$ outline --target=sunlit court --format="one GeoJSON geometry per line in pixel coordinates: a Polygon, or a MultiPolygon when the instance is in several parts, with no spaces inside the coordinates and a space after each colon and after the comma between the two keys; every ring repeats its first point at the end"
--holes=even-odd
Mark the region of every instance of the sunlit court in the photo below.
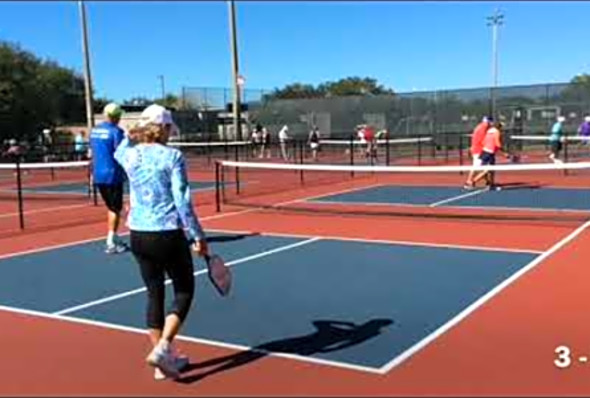
{"type": "Polygon", "coordinates": [[[590,325],[585,319],[590,299],[590,77],[582,41],[590,4],[525,3],[315,2],[57,2],[0,4],[0,73],[0,251],[1,395],[20,396],[581,396],[590,395],[590,325]],[[538,55],[534,37],[566,53],[527,72],[521,63],[538,55]],[[19,25],[30,15],[45,21],[32,31],[19,25]],[[431,26],[426,36],[418,22],[431,26]]]}

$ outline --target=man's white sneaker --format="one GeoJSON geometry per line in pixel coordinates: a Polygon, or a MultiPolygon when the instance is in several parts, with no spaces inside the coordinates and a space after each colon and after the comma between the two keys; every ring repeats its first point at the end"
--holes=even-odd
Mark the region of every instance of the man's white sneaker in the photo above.
{"type": "Polygon", "coordinates": [[[119,254],[125,252],[129,250],[128,246],[126,244],[117,242],[117,243],[109,245],[106,246],[105,253],[110,254],[119,254]]]}

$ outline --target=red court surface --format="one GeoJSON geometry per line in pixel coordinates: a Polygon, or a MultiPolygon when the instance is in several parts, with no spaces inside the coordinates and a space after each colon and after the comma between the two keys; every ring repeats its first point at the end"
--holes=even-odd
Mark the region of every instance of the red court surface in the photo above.
{"type": "MultiPolygon", "coordinates": [[[[88,396],[105,395],[196,396],[200,395],[277,396],[327,396],[468,395],[473,396],[590,395],[590,365],[576,360],[581,356],[590,356],[590,324],[586,320],[590,291],[588,284],[590,277],[590,223],[554,224],[500,223],[496,222],[359,215],[342,216],[268,211],[227,206],[218,214],[213,202],[206,200],[197,207],[204,226],[209,230],[264,233],[269,235],[309,237],[335,237],[354,240],[496,249],[530,250],[542,253],[516,277],[507,282],[470,312],[428,337],[415,352],[375,372],[365,372],[294,360],[270,355],[250,364],[200,379],[199,375],[208,370],[207,363],[239,353],[233,349],[181,340],[177,344],[194,362],[206,366],[189,372],[190,383],[155,382],[143,359],[149,349],[147,337],[138,330],[86,323],[73,319],[0,307],[0,320],[3,332],[0,347],[3,357],[1,395],[69,395],[88,396]],[[572,348],[573,364],[561,370],[554,365],[555,350],[560,344],[572,348]]],[[[0,235],[0,258],[88,240],[103,240],[105,227],[102,207],[87,206],[67,210],[74,223],[48,227],[49,214],[34,228],[0,235]]],[[[291,199],[289,192],[275,196],[278,201],[291,199]]],[[[309,195],[317,194],[322,188],[308,188],[309,195]]],[[[58,218],[66,213],[47,212],[58,218]]]]}

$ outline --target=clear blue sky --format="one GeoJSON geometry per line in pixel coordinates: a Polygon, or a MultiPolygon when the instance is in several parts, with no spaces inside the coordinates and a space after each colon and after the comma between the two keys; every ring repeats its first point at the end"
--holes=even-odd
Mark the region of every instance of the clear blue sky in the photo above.
{"type": "MultiPolygon", "coordinates": [[[[498,6],[506,16],[500,32],[499,83],[505,85],[567,81],[578,73],[590,72],[589,32],[590,2],[327,2],[313,1],[303,2],[239,1],[237,5],[240,69],[247,80],[246,87],[270,89],[294,82],[317,83],[349,76],[370,76],[397,91],[423,90],[487,86],[491,80],[491,30],[486,25],[486,17],[498,6]]],[[[137,95],[153,97],[160,93],[158,75],[165,74],[166,90],[178,93],[182,86],[230,87],[231,77],[227,5],[224,1],[202,2],[113,2],[87,2],[92,69],[97,94],[118,100],[137,95]]],[[[0,39],[19,43],[23,48],[82,72],[81,37],[77,2],[49,2],[0,2],[0,39]]]]}

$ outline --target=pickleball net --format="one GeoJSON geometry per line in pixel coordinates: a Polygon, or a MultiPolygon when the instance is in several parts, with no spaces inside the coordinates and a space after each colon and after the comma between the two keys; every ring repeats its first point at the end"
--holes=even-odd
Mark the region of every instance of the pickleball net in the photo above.
{"type": "Polygon", "coordinates": [[[97,204],[97,197],[96,190],[92,187],[90,161],[54,162],[24,163],[16,161],[12,163],[0,163],[0,230],[13,228],[22,229],[33,225],[40,226],[58,225],[74,218],[73,213],[76,209],[97,204]]]}
{"type": "Polygon", "coordinates": [[[393,216],[512,221],[549,221],[580,222],[590,219],[590,162],[522,164],[513,164],[500,157],[502,164],[475,167],[467,165],[443,166],[418,166],[322,165],[221,161],[216,164],[216,195],[218,212],[228,207],[241,207],[272,211],[288,211],[350,215],[393,216]],[[497,189],[489,189],[483,180],[473,189],[466,189],[464,185],[471,170],[477,175],[482,171],[493,172],[497,189]]]}

